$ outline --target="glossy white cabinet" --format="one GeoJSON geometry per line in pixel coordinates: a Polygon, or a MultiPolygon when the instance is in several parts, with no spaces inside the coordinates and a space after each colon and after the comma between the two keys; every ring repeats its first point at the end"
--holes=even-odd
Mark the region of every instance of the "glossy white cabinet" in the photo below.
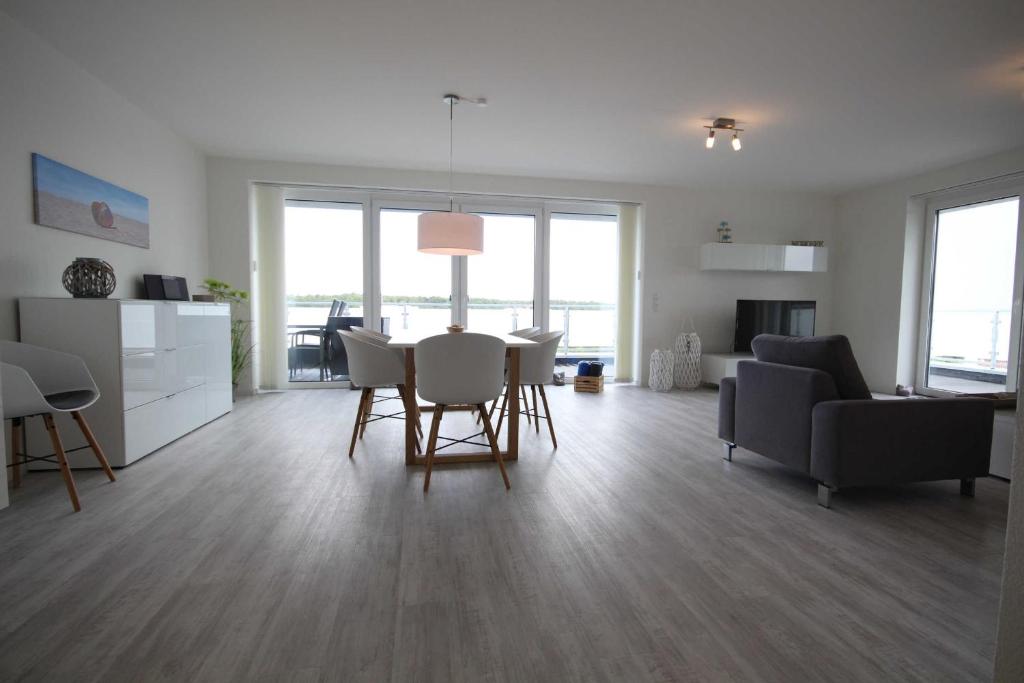
{"type": "Polygon", "coordinates": [[[728,243],[711,243],[700,246],[700,270],[791,272],[826,272],[828,268],[828,248],[822,247],[728,243]]]}
{"type": "MultiPolygon", "coordinates": [[[[231,410],[230,311],[226,304],[132,300],[64,299],[20,299],[21,340],[25,342],[72,353],[84,358],[101,391],[101,399],[85,413],[112,466],[125,466],[231,410]]],[[[49,441],[41,429],[29,431],[29,452],[46,454],[49,441]]],[[[84,445],[70,420],[59,419],[67,449],[84,445]]],[[[72,466],[95,466],[87,453],[72,453],[69,457],[72,466]]]]}

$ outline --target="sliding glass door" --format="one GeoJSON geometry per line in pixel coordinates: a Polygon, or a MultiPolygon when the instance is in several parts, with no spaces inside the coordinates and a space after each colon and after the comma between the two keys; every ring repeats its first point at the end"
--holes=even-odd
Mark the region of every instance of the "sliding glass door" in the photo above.
{"type": "MultiPolygon", "coordinates": [[[[459,259],[465,263],[465,276],[461,278],[465,291],[466,310],[463,319],[468,330],[489,334],[506,334],[513,330],[534,326],[536,240],[537,214],[519,214],[473,211],[484,218],[484,254],[459,259]]],[[[472,211],[473,207],[463,207],[462,211],[472,211]]]]}
{"type": "Polygon", "coordinates": [[[378,217],[379,233],[380,295],[382,324],[386,333],[393,334],[399,330],[423,334],[442,331],[453,322],[453,257],[422,253],[417,250],[417,225],[419,215],[428,210],[444,210],[448,207],[397,208],[392,204],[379,209],[378,217]]]}
{"type": "Polygon", "coordinates": [[[970,196],[932,203],[929,207],[928,264],[929,281],[926,285],[924,331],[919,358],[919,383],[922,393],[942,394],[957,393],[984,393],[1016,390],[1016,374],[1020,345],[1020,307],[1022,272],[1020,243],[1021,203],[1019,194],[994,191],[994,197],[970,196]]]}
{"type": "Polygon", "coordinates": [[[559,361],[572,375],[579,360],[600,360],[606,364],[605,374],[613,377],[617,329],[616,307],[618,296],[618,221],[616,215],[571,213],[551,213],[549,223],[549,286],[547,320],[547,329],[564,331],[558,354],[559,361]]]}
{"type": "Polygon", "coordinates": [[[472,332],[498,335],[533,326],[565,332],[557,358],[568,369],[582,359],[600,359],[612,365],[616,341],[617,262],[618,224],[614,206],[587,213],[598,206],[581,203],[551,205],[495,197],[486,203],[443,199],[435,194],[406,194],[295,187],[286,191],[284,240],[287,311],[288,378],[292,382],[330,382],[348,379],[347,358],[337,330],[358,324],[393,335],[442,333],[447,326],[459,322],[472,332]],[[423,212],[450,210],[481,215],[484,226],[484,251],[481,255],[453,257],[417,251],[418,218],[423,212]]]}
{"type": "Polygon", "coordinates": [[[363,208],[362,203],[301,200],[285,201],[284,218],[285,286],[287,313],[288,378],[293,382],[348,380],[347,374],[336,363],[332,371],[331,361],[335,352],[328,332],[334,316],[362,317],[364,309],[363,208]]]}

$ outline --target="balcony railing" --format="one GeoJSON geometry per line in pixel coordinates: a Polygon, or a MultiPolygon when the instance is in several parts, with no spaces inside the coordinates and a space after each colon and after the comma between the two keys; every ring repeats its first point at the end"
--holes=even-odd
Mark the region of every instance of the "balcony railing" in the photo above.
{"type": "MultiPolygon", "coordinates": [[[[610,360],[614,354],[617,325],[614,304],[568,303],[554,303],[549,308],[548,329],[565,332],[557,354],[562,358],[599,358],[610,360]]],[[[481,303],[471,301],[468,306],[469,326],[470,330],[488,333],[504,333],[533,325],[533,306],[520,302],[509,301],[481,303]]],[[[387,301],[382,304],[381,316],[389,319],[391,331],[412,329],[439,330],[450,324],[450,302],[387,301]]],[[[288,325],[293,328],[306,325],[314,326],[323,325],[329,312],[331,301],[294,301],[288,300],[288,325]]],[[[362,316],[362,302],[348,300],[345,315],[362,316]]]]}

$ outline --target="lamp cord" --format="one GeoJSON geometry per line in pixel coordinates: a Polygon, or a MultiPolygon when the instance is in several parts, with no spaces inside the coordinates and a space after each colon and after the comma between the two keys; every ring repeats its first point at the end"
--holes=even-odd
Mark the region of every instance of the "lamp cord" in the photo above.
{"type": "Polygon", "coordinates": [[[450,213],[454,212],[453,181],[453,114],[455,99],[451,98],[449,101],[450,116],[449,114],[449,191],[450,213]]]}

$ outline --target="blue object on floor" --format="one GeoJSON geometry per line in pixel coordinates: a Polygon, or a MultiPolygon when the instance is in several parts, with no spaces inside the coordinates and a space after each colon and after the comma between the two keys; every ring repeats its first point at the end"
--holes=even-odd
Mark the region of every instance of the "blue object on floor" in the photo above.
{"type": "Polygon", "coordinates": [[[599,361],[591,361],[589,364],[589,370],[588,375],[594,377],[599,377],[603,375],[604,362],[599,361]]]}
{"type": "Polygon", "coordinates": [[[589,376],[591,367],[591,363],[587,361],[580,361],[577,366],[577,375],[582,376],[589,376]]]}

